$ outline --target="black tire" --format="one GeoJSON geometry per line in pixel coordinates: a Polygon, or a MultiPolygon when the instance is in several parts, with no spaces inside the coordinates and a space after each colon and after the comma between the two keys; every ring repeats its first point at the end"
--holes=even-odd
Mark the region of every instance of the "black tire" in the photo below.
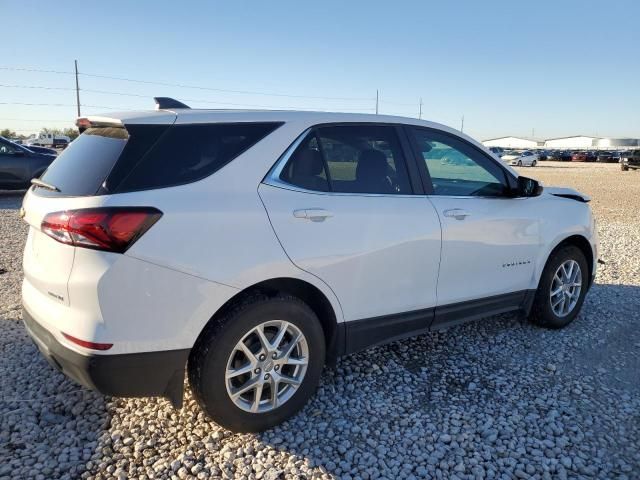
{"type": "Polygon", "coordinates": [[[534,167],[537,165],[537,161],[533,160],[535,161],[533,161],[531,166],[534,167]]]}
{"type": "Polygon", "coordinates": [[[298,412],[315,392],[324,366],[325,356],[325,340],[323,331],[317,316],[306,304],[296,297],[285,295],[270,297],[263,295],[255,295],[244,300],[221,317],[211,322],[200,337],[191,353],[188,364],[188,376],[193,393],[200,407],[213,420],[220,425],[235,432],[261,432],[281,423],[298,412]],[[309,350],[307,370],[297,390],[284,404],[270,411],[262,413],[251,413],[240,408],[232,401],[227,391],[225,376],[226,366],[236,344],[257,325],[270,320],[284,320],[296,326],[305,336],[309,350]]]}
{"type": "Polygon", "coordinates": [[[628,166],[627,166],[623,164],[621,164],[621,170],[623,171],[627,171],[629,170],[628,166]]]}
{"type": "Polygon", "coordinates": [[[552,253],[547,262],[543,271],[535,297],[530,317],[531,321],[540,326],[553,329],[559,329],[564,327],[571,323],[578,314],[581,308],[589,286],[589,269],[585,256],[579,248],[569,245],[560,248],[552,253]],[[552,309],[550,295],[553,278],[560,265],[570,259],[575,260],[580,267],[581,273],[581,291],[577,302],[573,309],[570,313],[563,317],[556,315],[552,309]]]}
{"type": "Polygon", "coordinates": [[[521,167],[522,165],[522,161],[519,160],[517,163],[517,166],[521,167]]]}

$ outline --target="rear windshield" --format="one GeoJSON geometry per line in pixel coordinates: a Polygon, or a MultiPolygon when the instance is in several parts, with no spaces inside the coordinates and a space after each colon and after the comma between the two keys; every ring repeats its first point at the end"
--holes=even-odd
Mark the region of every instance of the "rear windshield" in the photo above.
{"type": "Polygon", "coordinates": [[[85,196],[95,194],[123,151],[128,140],[128,132],[123,128],[89,128],[65,149],[51,164],[41,178],[45,182],[58,188],[60,192],[55,192],[41,188],[36,189],[39,195],[53,196],[57,195],[74,196],[85,196]]]}
{"type": "Polygon", "coordinates": [[[84,196],[138,191],[180,185],[197,181],[214,173],[277,128],[281,123],[244,123],[240,124],[164,125],[129,125],[125,128],[109,127],[89,128],[64,151],[50,166],[41,180],[58,188],[61,192],[55,192],[41,188],[36,188],[38,195],[55,196],[84,196]]]}

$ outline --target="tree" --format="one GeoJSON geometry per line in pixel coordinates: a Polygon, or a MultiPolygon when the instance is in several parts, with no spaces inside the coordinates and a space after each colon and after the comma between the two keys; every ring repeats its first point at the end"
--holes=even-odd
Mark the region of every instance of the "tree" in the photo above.
{"type": "Polygon", "coordinates": [[[0,130],[0,136],[9,139],[17,138],[18,136],[16,132],[11,130],[7,128],[0,130]]]}

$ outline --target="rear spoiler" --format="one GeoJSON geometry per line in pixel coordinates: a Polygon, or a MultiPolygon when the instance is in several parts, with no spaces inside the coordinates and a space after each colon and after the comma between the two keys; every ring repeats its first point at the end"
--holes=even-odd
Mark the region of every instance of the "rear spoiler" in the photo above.
{"type": "Polygon", "coordinates": [[[93,127],[123,127],[123,124],[120,120],[111,118],[103,117],[79,117],[76,121],[76,126],[78,127],[79,133],[83,133],[87,129],[93,127]]]}
{"type": "MultiPolygon", "coordinates": [[[[79,117],[76,121],[76,125],[80,133],[91,127],[124,127],[123,123],[121,120],[113,118],[96,116],[91,116],[89,117],[79,117]]],[[[156,111],[161,110],[184,109],[190,109],[190,107],[179,101],[169,97],[153,97],[156,104],[156,111]]],[[[170,114],[174,112],[166,112],[170,114]]]]}

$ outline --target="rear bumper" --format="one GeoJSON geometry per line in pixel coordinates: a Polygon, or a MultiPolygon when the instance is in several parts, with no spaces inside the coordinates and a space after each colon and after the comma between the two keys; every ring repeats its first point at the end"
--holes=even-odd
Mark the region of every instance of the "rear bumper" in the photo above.
{"type": "Polygon", "coordinates": [[[189,349],[110,355],[84,355],[74,351],[63,345],[48,331],[43,327],[23,307],[23,321],[28,333],[44,357],[52,366],[80,384],[103,394],[118,397],[139,397],[160,396],[168,398],[176,408],[182,407],[184,374],[189,353],[189,349]]]}

